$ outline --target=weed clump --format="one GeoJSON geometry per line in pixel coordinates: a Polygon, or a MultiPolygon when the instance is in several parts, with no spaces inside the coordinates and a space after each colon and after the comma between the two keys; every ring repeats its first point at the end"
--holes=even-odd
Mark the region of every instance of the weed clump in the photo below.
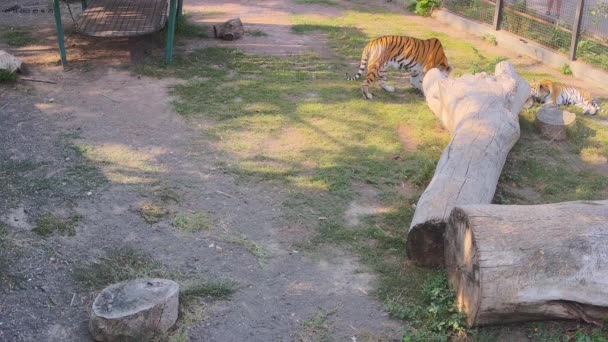
{"type": "Polygon", "coordinates": [[[65,218],[48,213],[40,218],[37,222],[36,227],[32,230],[39,235],[46,237],[51,235],[55,233],[62,235],[72,236],[76,234],[76,230],[75,229],[77,224],[81,218],[79,215],[73,215],[65,218]]]}
{"type": "Polygon", "coordinates": [[[195,232],[203,230],[209,230],[211,227],[211,220],[207,214],[202,212],[192,213],[193,214],[182,213],[178,214],[175,219],[173,224],[178,230],[186,232],[195,232]]]}

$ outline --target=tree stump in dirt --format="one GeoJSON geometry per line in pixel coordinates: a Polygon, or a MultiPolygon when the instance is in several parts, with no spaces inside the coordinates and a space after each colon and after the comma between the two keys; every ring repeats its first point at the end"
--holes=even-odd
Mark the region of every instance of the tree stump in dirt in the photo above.
{"type": "Polygon", "coordinates": [[[567,139],[567,128],[575,123],[576,119],[576,114],[561,109],[557,106],[553,105],[548,106],[542,106],[537,113],[536,117],[535,124],[542,137],[551,140],[559,141],[567,139]]]}
{"type": "Polygon", "coordinates": [[[91,334],[96,341],[141,340],[147,340],[164,332],[174,325],[178,317],[179,285],[171,280],[155,278],[143,278],[114,284],[104,289],[96,298],[93,304],[89,328],[91,334]]]}
{"type": "Polygon", "coordinates": [[[22,61],[10,54],[3,50],[0,50],[0,70],[5,70],[9,72],[15,72],[19,71],[22,67],[22,61]]]}
{"type": "Polygon", "coordinates": [[[517,74],[509,62],[501,62],[496,67],[495,76],[485,74],[467,75],[456,79],[446,78],[437,70],[433,69],[428,72],[423,81],[423,88],[427,103],[435,115],[439,117],[444,127],[451,132],[452,139],[440,158],[434,175],[429,185],[419,199],[407,238],[407,255],[416,264],[423,266],[441,266],[445,260],[443,254],[445,225],[453,206],[467,204],[490,203],[494,195],[497,183],[508,153],[518,139],[520,133],[519,128],[518,115],[530,92],[528,83],[517,74]]]}
{"type": "Polygon", "coordinates": [[[222,24],[217,25],[213,25],[214,34],[215,38],[227,40],[232,41],[241,38],[244,34],[244,30],[243,25],[240,18],[234,18],[229,20],[222,24]]]}
{"type": "Polygon", "coordinates": [[[523,321],[549,319],[575,319],[597,324],[608,317],[608,205],[608,201],[580,201],[553,204],[521,206],[515,205],[469,205],[456,207],[451,213],[446,231],[445,245],[445,260],[450,283],[455,290],[459,309],[466,314],[468,326],[475,326],[523,321]]]}

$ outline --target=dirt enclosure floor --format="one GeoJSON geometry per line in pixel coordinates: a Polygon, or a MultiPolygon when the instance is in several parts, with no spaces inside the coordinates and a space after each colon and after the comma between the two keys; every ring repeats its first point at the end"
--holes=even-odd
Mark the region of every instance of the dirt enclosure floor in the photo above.
{"type": "MultiPolygon", "coordinates": [[[[90,306],[96,292],[74,280],[73,274],[84,264],[103,259],[111,249],[135,248],[161,263],[170,273],[212,279],[228,279],[236,285],[231,297],[199,300],[195,318],[187,324],[187,337],[193,341],[400,341],[408,323],[391,318],[374,295],[377,275],[361,265],[356,255],[338,245],[325,245],[311,253],[300,248],[315,234],[301,222],[290,219],[293,213],[283,205],[290,191],[279,183],[245,181],[229,171],[235,156],[217,147],[215,142],[203,133],[208,121],[188,118],[176,114],[169,90],[185,81],[174,78],[151,78],[133,73],[128,67],[164,52],[158,38],[95,40],[67,33],[69,66],[65,71],[59,66],[51,14],[0,13],[1,26],[30,27],[37,42],[18,49],[0,43],[0,47],[17,55],[29,65],[29,77],[51,81],[57,84],[21,81],[0,85],[0,217],[11,240],[0,263],[0,341],[90,341],[87,329],[90,306]],[[174,219],[182,213],[203,213],[211,228],[192,233],[178,230],[174,219]],[[33,232],[45,217],[60,217],[73,233],[44,236],[33,232]]],[[[302,35],[292,32],[293,14],[339,15],[341,8],[314,4],[295,4],[287,0],[252,1],[186,0],[184,9],[195,23],[209,25],[239,16],[249,31],[264,31],[267,35],[248,35],[236,42],[221,42],[211,39],[189,39],[176,46],[177,56],[208,46],[235,47],[248,53],[278,56],[313,51],[323,58],[333,58],[325,33],[302,35]]],[[[361,217],[381,210],[377,193],[361,185],[345,219],[355,226],[361,217]]],[[[427,18],[408,16],[410,20],[464,39],[474,39],[464,32],[456,32],[427,18]]],[[[529,70],[557,73],[529,60],[529,70]]],[[[605,92],[572,78],[573,83],[583,85],[603,97],[605,92]]],[[[486,47],[506,56],[519,57],[515,53],[495,47],[486,47]]],[[[63,17],[68,33],[71,19],[65,7],[63,17]]],[[[46,2],[31,0],[31,6],[46,6],[46,2]]],[[[400,6],[376,0],[379,6],[400,6]]],[[[80,4],[72,4],[76,16],[80,4]]],[[[515,340],[529,340],[522,335],[515,340]]]]}

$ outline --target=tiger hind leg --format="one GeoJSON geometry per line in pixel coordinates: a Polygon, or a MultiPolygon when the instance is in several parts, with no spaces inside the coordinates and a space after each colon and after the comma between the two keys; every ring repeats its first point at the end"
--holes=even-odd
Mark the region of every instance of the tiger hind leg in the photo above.
{"type": "Polygon", "coordinates": [[[387,79],[387,67],[385,64],[380,70],[380,80],[379,85],[386,91],[390,92],[394,92],[395,90],[395,88],[394,87],[389,85],[386,83],[387,79]]]}
{"type": "Polygon", "coordinates": [[[583,114],[595,115],[597,113],[598,109],[598,108],[591,103],[586,103],[588,104],[576,104],[578,105],[575,105],[583,110],[583,114]]]}
{"type": "Polygon", "coordinates": [[[362,87],[361,87],[363,95],[364,98],[370,100],[374,97],[373,96],[369,90],[369,86],[373,83],[377,76],[377,69],[373,67],[368,67],[368,72],[366,78],[366,80],[362,83],[362,87]]]}

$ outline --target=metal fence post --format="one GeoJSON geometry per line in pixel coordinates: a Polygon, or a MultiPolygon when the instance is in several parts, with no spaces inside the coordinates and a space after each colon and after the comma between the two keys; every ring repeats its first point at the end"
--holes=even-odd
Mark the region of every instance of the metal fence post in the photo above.
{"type": "Polygon", "coordinates": [[[575,18],[575,22],[573,26],[572,37],[571,41],[570,54],[570,60],[576,60],[576,52],[580,34],[580,30],[582,19],[584,4],[584,0],[579,0],[576,12],[575,18]]]}
{"type": "Polygon", "coordinates": [[[496,0],[496,3],[493,24],[495,30],[500,30],[501,18],[502,20],[503,4],[504,6],[503,0],[496,0]]]}

